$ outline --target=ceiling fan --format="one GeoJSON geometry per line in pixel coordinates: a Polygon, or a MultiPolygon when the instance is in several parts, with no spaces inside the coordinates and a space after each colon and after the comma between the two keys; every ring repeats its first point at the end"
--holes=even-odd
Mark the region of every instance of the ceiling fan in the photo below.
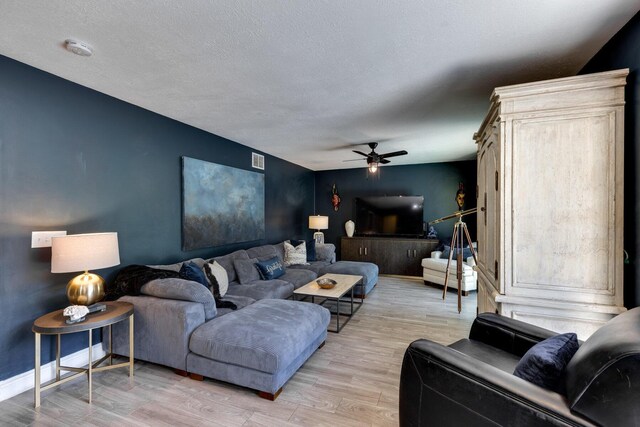
{"type": "Polygon", "coordinates": [[[372,142],[367,144],[371,148],[371,152],[367,154],[357,150],[353,150],[353,152],[361,155],[366,157],[367,162],[369,170],[372,174],[376,172],[379,164],[387,164],[391,162],[386,158],[404,155],[408,155],[408,152],[404,150],[392,152],[384,154],[379,154],[375,152],[375,148],[378,146],[378,142],[372,142]]]}

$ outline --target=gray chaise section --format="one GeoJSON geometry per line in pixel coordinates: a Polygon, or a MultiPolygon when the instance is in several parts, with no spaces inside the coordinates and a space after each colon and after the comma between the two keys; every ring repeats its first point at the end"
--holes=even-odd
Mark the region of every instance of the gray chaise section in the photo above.
{"type": "MultiPolygon", "coordinates": [[[[177,370],[214,378],[259,390],[261,396],[273,399],[284,384],[325,340],[330,315],[327,309],[317,305],[281,299],[264,299],[257,301],[247,296],[228,294],[225,299],[239,306],[236,311],[225,308],[217,309],[211,292],[197,282],[171,278],[152,281],[142,287],[140,296],[126,296],[119,299],[134,304],[134,355],[138,359],[167,366],[177,370]],[[208,350],[216,359],[208,358],[208,350]],[[190,346],[199,353],[192,353],[190,346]]],[[[253,289],[252,294],[282,293],[281,298],[293,292],[293,285],[287,282],[274,280],[248,285],[237,285],[237,289],[253,289]]],[[[129,334],[127,322],[113,325],[113,350],[115,354],[129,356],[129,334]]],[[[180,268],[181,263],[176,263],[170,269],[180,268]]]]}
{"type": "Polygon", "coordinates": [[[229,314],[215,321],[205,323],[193,332],[189,347],[191,351],[187,357],[187,368],[189,372],[252,388],[274,395],[298,369],[304,362],[326,339],[330,315],[327,309],[319,305],[287,300],[261,300],[243,309],[229,314]]]}

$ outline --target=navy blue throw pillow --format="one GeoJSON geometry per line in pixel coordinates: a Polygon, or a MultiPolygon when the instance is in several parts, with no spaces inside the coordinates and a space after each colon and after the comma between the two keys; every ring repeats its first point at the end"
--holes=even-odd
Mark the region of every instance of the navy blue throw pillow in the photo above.
{"type": "Polygon", "coordinates": [[[544,388],[563,394],[565,393],[564,386],[564,378],[565,368],[579,347],[576,334],[574,333],[566,333],[551,337],[540,342],[529,349],[521,359],[515,368],[514,375],[544,388]]]}
{"type": "Polygon", "coordinates": [[[208,288],[209,286],[204,273],[200,267],[192,261],[190,262],[184,262],[179,272],[180,278],[197,282],[208,288]]]}
{"type": "MultiPolygon", "coordinates": [[[[467,247],[463,248],[462,253],[463,261],[464,261],[468,260],[466,259],[472,256],[471,249],[467,247]]],[[[448,259],[448,258],[450,254],[451,250],[450,246],[446,245],[445,244],[444,249],[440,257],[443,259],[448,259]]],[[[453,260],[457,260],[457,249],[453,249],[453,260]]]]}
{"type": "Polygon", "coordinates": [[[316,240],[312,239],[306,242],[307,256],[307,261],[310,262],[316,261],[316,252],[315,241],[316,240]]]}
{"type": "Polygon", "coordinates": [[[285,270],[283,265],[277,256],[270,259],[264,261],[260,261],[256,263],[256,265],[260,273],[261,278],[264,280],[269,280],[276,279],[281,276],[285,274],[285,270]]]}
{"type": "Polygon", "coordinates": [[[294,247],[298,246],[300,243],[305,242],[307,257],[307,262],[312,262],[317,260],[316,257],[316,253],[315,240],[313,239],[307,241],[291,239],[290,242],[294,247]]]}

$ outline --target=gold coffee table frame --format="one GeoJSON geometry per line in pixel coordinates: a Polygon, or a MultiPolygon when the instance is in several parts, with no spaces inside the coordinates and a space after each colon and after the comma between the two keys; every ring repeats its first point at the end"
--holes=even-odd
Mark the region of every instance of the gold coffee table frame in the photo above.
{"type": "Polygon", "coordinates": [[[41,401],[41,392],[62,384],[86,373],[88,377],[89,391],[88,403],[92,402],[92,373],[123,367],[129,367],[129,376],[131,382],[134,372],[134,312],[132,304],[124,302],[103,302],[107,307],[105,311],[88,314],[85,321],[73,324],[66,324],[66,319],[63,315],[63,309],[46,314],[35,320],[32,329],[35,334],[35,376],[34,407],[39,408],[41,401]],[[60,335],[88,331],[89,343],[89,361],[86,368],[60,366],[61,341],[60,335]],[[55,379],[45,385],[41,385],[41,334],[48,335],[56,335],[56,372],[55,379]],[[129,317],[129,361],[113,365],[112,340],[112,333],[111,326],[129,317]],[[109,352],[97,361],[92,361],[92,331],[109,325],[109,352]],[[61,371],[77,372],[61,379],[61,371]],[[98,366],[108,359],[109,364],[104,366],[98,366]]]}
{"type": "Polygon", "coordinates": [[[360,308],[364,301],[364,296],[361,296],[360,301],[354,302],[354,286],[363,280],[363,276],[340,274],[333,274],[329,273],[318,278],[332,279],[338,283],[332,289],[323,289],[316,283],[316,279],[299,288],[294,291],[294,295],[301,295],[303,300],[309,296],[314,304],[316,296],[323,299],[319,304],[323,305],[327,302],[331,301],[336,303],[336,311],[330,313],[336,315],[336,330],[328,329],[329,332],[339,333],[352,317],[360,308]],[[350,311],[347,313],[340,312],[340,301],[350,303],[350,311]],[[341,315],[346,317],[341,326],[340,321],[341,315]],[[349,294],[349,299],[345,301],[343,299],[348,292],[349,294]]]}

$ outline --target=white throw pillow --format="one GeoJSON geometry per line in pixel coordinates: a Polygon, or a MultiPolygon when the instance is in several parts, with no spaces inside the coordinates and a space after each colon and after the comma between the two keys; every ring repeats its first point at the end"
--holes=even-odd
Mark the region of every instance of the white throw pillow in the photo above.
{"type": "Polygon", "coordinates": [[[220,297],[224,297],[228,290],[229,284],[228,275],[226,271],[216,260],[211,263],[206,263],[203,268],[205,275],[210,286],[213,286],[212,281],[209,274],[211,274],[217,283],[220,295],[220,297]]]}
{"type": "Polygon", "coordinates": [[[299,264],[303,265],[307,265],[306,243],[304,241],[297,246],[294,247],[290,242],[286,241],[284,243],[284,265],[287,266],[295,265],[299,264]]]}

